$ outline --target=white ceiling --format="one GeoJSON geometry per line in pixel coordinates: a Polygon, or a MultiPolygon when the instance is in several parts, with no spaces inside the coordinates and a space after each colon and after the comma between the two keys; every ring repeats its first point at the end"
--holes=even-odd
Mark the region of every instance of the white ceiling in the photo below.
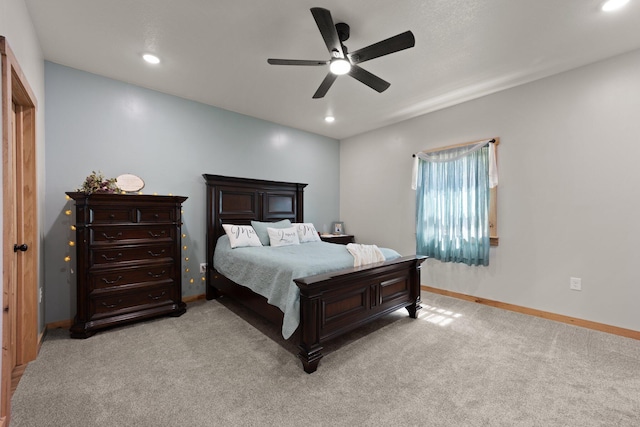
{"type": "Polygon", "coordinates": [[[341,139],[536,79],[640,48],[640,0],[632,0],[624,9],[608,14],[599,10],[603,0],[267,0],[26,0],[47,61],[53,62],[303,130],[341,139]],[[309,8],[322,7],[330,10],[335,22],[347,22],[351,28],[351,37],[345,44],[351,52],[410,29],[416,37],[416,47],[362,63],[361,67],[392,83],[388,90],[380,94],[348,76],[340,76],[323,99],[311,99],[329,68],[267,65],[267,58],[328,60],[329,55],[309,8]],[[153,67],[140,59],[145,51],[157,54],[163,63],[153,67]],[[336,115],[336,122],[327,125],[323,119],[326,114],[336,115]]]}

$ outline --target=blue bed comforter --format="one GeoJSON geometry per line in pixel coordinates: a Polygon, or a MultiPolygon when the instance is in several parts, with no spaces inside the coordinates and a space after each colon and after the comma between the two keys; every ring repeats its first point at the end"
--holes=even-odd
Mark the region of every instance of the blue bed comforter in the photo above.
{"type": "MultiPolygon", "coordinates": [[[[353,267],[354,259],[344,245],[321,242],[312,242],[295,245],[276,247],[269,246],[257,247],[246,247],[231,249],[228,236],[224,235],[217,242],[214,257],[214,268],[229,279],[250,289],[266,298],[269,303],[279,308],[284,314],[282,334],[285,339],[289,338],[297,328],[300,322],[299,290],[293,279],[353,267]]],[[[390,249],[380,248],[387,261],[400,257],[399,253],[390,249]]]]}

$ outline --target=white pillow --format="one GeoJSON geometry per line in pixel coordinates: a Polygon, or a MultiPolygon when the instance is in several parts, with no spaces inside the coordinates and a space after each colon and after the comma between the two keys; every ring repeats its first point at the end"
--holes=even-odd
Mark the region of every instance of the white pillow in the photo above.
{"type": "Polygon", "coordinates": [[[293,226],[295,226],[297,231],[300,243],[313,242],[317,241],[321,241],[321,240],[317,231],[312,223],[294,223],[293,226]]]}
{"type": "Polygon", "coordinates": [[[289,219],[279,221],[275,222],[271,222],[251,221],[252,226],[256,232],[263,246],[269,246],[270,242],[269,237],[267,230],[268,227],[277,228],[288,228],[292,226],[292,224],[289,219]]]}
{"type": "Polygon", "coordinates": [[[281,246],[294,245],[298,245],[300,244],[297,232],[295,227],[285,228],[273,228],[269,227],[267,229],[270,240],[270,245],[274,247],[281,246]]]}
{"type": "Polygon", "coordinates": [[[227,224],[223,224],[224,229],[229,238],[231,248],[254,246],[262,246],[262,245],[253,227],[246,225],[247,226],[227,224]]]}

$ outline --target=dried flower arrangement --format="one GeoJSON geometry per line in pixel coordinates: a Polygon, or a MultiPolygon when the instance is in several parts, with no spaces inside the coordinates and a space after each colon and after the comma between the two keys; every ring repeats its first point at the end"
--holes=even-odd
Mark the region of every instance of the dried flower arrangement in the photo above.
{"type": "Polygon", "coordinates": [[[120,191],[115,178],[106,179],[101,172],[92,171],[92,172],[85,180],[81,187],[76,190],[86,193],[84,194],[101,193],[119,193],[120,191]]]}

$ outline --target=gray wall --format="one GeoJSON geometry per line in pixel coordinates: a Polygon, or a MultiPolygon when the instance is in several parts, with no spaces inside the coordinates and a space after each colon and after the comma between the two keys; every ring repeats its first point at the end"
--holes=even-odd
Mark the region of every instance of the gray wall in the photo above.
{"type": "Polygon", "coordinates": [[[74,252],[67,243],[75,237],[70,228],[74,217],[65,215],[65,210],[73,208],[73,203],[65,199],[65,192],[76,190],[91,171],[101,171],[107,178],[130,172],[139,176],[147,183],[142,193],[175,194],[189,197],[184,206],[183,244],[188,247],[183,253],[183,296],[203,294],[204,287],[198,267],[205,259],[206,243],[205,192],[204,173],[307,183],[305,191],[305,220],[314,223],[319,230],[337,220],[339,211],[339,143],[335,140],[142,88],[52,63],[45,62],[47,129],[46,163],[47,167],[45,239],[46,323],[72,318],[75,313],[74,262],[65,262],[63,257],[74,252]]]}
{"type": "Polygon", "coordinates": [[[410,188],[412,153],[425,149],[493,137],[502,138],[497,157],[500,179],[498,198],[499,247],[492,249],[490,267],[474,267],[429,260],[423,265],[422,284],[462,293],[639,331],[640,271],[637,263],[640,232],[640,207],[638,169],[640,154],[640,51],[630,53],[351,138],[341,142],[340,217],[361,242],[372,242],[393,247],[405,254],[415,253],[415,194],[410,188]],[[582,278],[582,292],[569,290],[569,276],[582,278]]]}

